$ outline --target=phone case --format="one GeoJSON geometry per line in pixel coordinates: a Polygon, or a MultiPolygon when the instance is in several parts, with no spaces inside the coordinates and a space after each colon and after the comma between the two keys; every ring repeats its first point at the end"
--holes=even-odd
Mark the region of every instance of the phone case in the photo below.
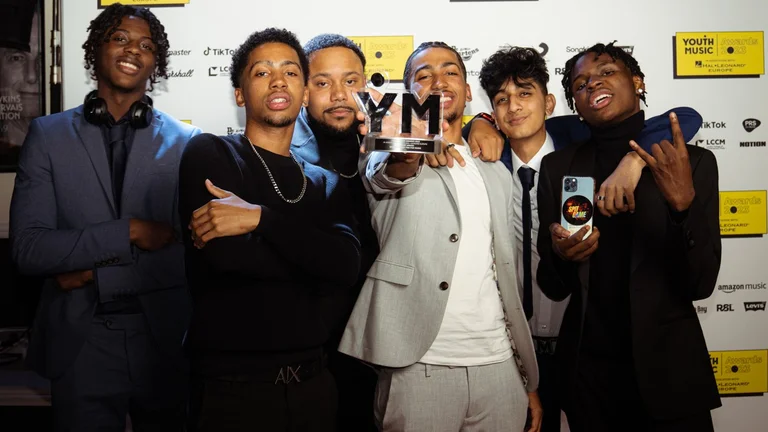
{"type": "Polygon", "coordinates": [[[590,226],[589,230],[583,238],[587,238],[592,232],[592,223],[595,210],[593,200],[595,188],[595,180],[591,177],[569,176],[564,176],[562,180],[561,191],[561,225],[573,234],[586,225],[590,226]]]}

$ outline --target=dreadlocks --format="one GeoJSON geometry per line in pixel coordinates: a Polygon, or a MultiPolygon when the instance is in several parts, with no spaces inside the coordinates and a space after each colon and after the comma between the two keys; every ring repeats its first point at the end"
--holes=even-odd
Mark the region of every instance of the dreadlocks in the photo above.
{"type": "MultiPolygon", "coordinates": [[[[566,100],[571,110],[575,112],[572,87],[572,74],[574,66],[580,58],[588,53],[594,53],[596,58],[603,54],[609,54],[614,61],[618,60],[622,61],[629,70],[632,76],[637,76],[644,79],[644,75],[639,66],[638,61],[623,49],[614,45],[616,41],[606,44],[599,43],[582,52],[575,55],[566,62],[562,80],[562,85],[564,89],[566,100]]],[[[641,100],[646,104],[646,94],[644,93],[639,96],[641,100]]]]}
{"type": "Polygon", "coordinates": [[[85,51],[85,68],[90,71],[91,79],[97,80],[96,69],[98,51],[102,44],[107,43],[118,27],[123,17],[128,16],[133,16],[144,19],[149,25],[152,40],[156,47],[156,69],[150,77],[150,92],[157,82],[158,77],[167,78],[168,51],[170,46],[163,26],[157,18],[149,9],[123,5],[117,2],[108,7],[93,20],[88,27],[89,35],[82,47],[85,51]]]}

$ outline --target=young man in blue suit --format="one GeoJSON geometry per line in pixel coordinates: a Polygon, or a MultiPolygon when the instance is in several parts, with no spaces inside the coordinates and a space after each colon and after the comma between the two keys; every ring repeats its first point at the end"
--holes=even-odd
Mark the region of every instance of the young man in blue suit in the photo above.
{"type": "Polygon", "coordinates": [[[46,276],[27,359],[31,367],[50,380],[55,431],[123,431],[129,413],[135,430],[182,431],[187,380],[181,347],[190,314],[184,271],[184,249],[178,238],[180,227],[176,209],[178,167],[183,146],[200,131],[152,108],[152,100],[145,94],[160,77],[166,77],[168,41],[162,25],[148,9],[114,4],[92,21],[84,47],[86,63],[98,88],[87,96],[84,105],[33,121],[22,149],[11,206],[11,238],[13,259],[23,273],[46,276]]]}

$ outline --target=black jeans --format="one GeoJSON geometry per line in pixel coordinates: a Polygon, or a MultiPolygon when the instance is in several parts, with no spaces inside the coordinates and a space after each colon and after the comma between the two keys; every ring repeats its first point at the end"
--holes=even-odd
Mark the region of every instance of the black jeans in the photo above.
{"type": "Polygon", "coordinates": [[[290,373],[286,374],[288,379],[278,382],[272,382],[256,379],[250,379],[246,376],[219,378],[193,375],[188,428],[188,432],[233,432],[237,431],[302,432],[336,432],[337,390],[333,377],[325,367],[318,375],[300,381],[290,380],[290,373]]]}

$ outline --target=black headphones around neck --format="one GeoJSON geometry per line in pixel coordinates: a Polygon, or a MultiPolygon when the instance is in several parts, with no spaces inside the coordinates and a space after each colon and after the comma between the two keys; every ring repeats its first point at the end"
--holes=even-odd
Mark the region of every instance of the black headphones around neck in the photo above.
{"type": "MultiPolygon", "coordinates": [[[[109,125],[111,120],[111,116],[108,110],[107,104],[105,100],[97,96],[98,92],[94,90],[87,95],[84,102],[84,117],[90,123],[96,125],[109,125]]],[[[143,98],[133,103],[129,109],[128,114],[129,124],[135,129],[140,129],[148,127],[151,123],[153,114],[153,102],[151,98],[145,95],[143,98]]]]}

